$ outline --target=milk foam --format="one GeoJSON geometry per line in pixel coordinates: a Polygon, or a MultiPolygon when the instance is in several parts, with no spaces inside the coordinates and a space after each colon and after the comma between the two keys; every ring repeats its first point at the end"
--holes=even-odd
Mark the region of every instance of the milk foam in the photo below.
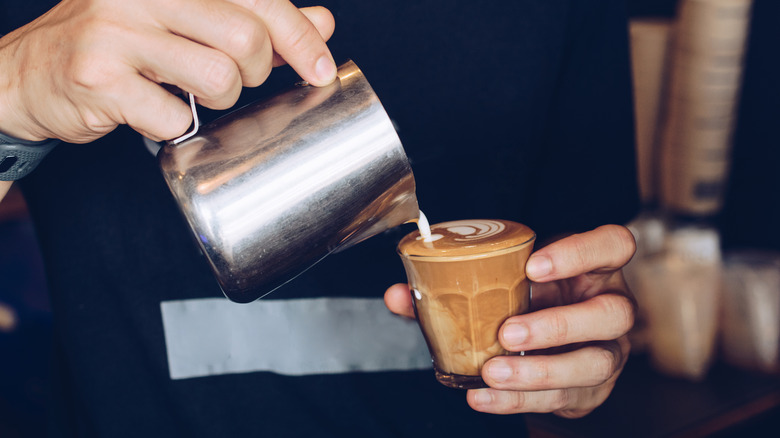
{"type": "Polygon", "coordinates": [[[534,235],[533,231],[525,225],[507,220],[481,219],[451,221],[434,224],[427,227],[427,221],[422,215],[418,223],[419,232],[409,233],[399,244],[399,252],[406,255],[441,257],[473,255],[480,255],[495,251],[509,248],[514,246],[532,242],[534,235]],[[427,231],[431,234],[423,236],[427,231]]]}
{"type": "Polygon", "coordinates": [[[475,220],[470,222],[466,225],[462,225],[449,227],[446,229],[451,233],[463,236],[454,238],[455,241],[467,241],[477,239],[485,239],[496,235],[502,232],[506,229],[506,224],[495,220],[475,220]]]}

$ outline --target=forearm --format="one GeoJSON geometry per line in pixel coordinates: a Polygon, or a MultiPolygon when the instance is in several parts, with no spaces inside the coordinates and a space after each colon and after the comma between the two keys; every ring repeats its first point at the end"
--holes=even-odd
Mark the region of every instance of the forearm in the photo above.
{"type": "Polygon", "coordinates": [[[48,139],[41,128],[29,114],[22,97],[24,71],[22,66],[26,63],[20,62],[24,42],[21,36],[25,31],[26,26],[5,35],[0,35],[0,202],[4,197],[11,186],[13,180],[20,178],[34,169],[39,161],[48,153],[57,141],[48,139]]]}

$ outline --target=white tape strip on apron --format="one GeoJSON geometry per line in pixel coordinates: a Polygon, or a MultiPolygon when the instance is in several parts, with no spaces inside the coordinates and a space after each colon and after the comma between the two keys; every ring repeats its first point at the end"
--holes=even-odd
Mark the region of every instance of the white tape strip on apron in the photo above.
{"type": "Polygon", "coordinates": [[[173,380],[227,374],[266,371],[295,376],[317,374],[411,370],[431,368],[431,360],[425,342],[415,321],[397,316],[388,311],[382,299],[364,298],[328,298],[285,300],[260,300],[247,304],[237,304],[224,299],[215,298],[161,302],[161,306],[170,375],[173,380]]]}

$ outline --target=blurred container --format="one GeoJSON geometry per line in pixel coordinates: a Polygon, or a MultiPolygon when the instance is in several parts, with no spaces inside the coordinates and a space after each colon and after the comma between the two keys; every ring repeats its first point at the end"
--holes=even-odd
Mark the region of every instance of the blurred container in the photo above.
{"type": "Polygon", "coordinates": [[[648,321],[648,337],[651,360],[655,368],[662,373],[692,380],[700,380],[704,378],[713,360],[716,340],[721,282],[721,258],[718,233],[712,228],[687,226],[668,231],[664,252],[640,261],[636,267],[637,282],[648,321]]]}
{"type": "Polygon", "coordinates": [[[722,355],[725,361],[738,367],[776,374],[780,369],[779,359],[780,341],[780,253],[754,250],[742,250],[727,253],[724,259],[724,284],[720,331],[722,355]]]}
{"type": "Polygon", "coordinates": [[[656,161],[656,151],[660,111],[665,90],[665,81],[673,23],[672,19],[650,18],[634,18],[629,22],[634,103],[636,126],[637,169],[641,200],[646,205],[651,205],[657,202],[656,188],[658,171],[656,161]]]}
{"type": "Polygon", "coordinates": [[[637,247],[635,254],[632,259],[623,269],[624,276],[629,287],[636,299],[638,307],[634,325],[628,335],[630,340],[632,353],[644,353],[648,348],[650,334],[649,330],[646,300],[647,292],[643,290],[638,277],[638,267],[648,259],[657,255],[662,252],[664,244],[666,231],[666,225],[660,217],[651,213],[645,212],[626,225],[634,236],[637,247]]]}
{"type": "Polygon", "coordinates": [[[751,0],[681,0],[679,4],[674,31],[666,98],[662,105],[662,130],[659,149],[659,196],[661,205],[664,209],[680,214],[703,217],[713,216],[721,209],[730,162],[732,139],[742,82],[743,60],[750,23],[751,0]]]}

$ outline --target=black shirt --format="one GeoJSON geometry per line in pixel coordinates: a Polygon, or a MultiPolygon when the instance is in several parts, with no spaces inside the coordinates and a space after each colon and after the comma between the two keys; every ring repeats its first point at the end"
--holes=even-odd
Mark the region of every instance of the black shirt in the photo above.
{"type": "MultiPolygon", "coordinates": [[[[348,372],[311,372],[308,351],[381,350],[390,358],[408,353],[391,343],[346,345],[353,341],[316,333],[327,346],[292,343],[306,322],[328,317],[305,312],[289,315],[291,331],[253,334],[235,320],[254,324],[257,319],[226,316],[220,291],[191,237],[158,170],[156,160],[132,130],[122,127],[89,145],[61,145],[22,183],[42,246],[54,310],[57,378],[52,429],[59,436],[233,436],[495,436],[505,431],[521,437],[524,425],[521,415],[498,416],[473,412],[465,402],[465,392],[445,388],[436,382],[431,369],[367,369],[357,365],[348,372]],[[192,365],[171,351],[178,348],[201,359],[227,344],[241,357],[259,361],[276,356],[286,364],[266,371],[225,359],[229,369],[219,369],[206,359],[194,375],[180,370],[192,365]],[[198,338],[189,340],[181,322],[204,317],[198,338]],[[244,349],[257,351],[259,338],[278,342],[272,348],[243,356],[244,349]],[[203,302],[220,310],[199,314],[203,302]],[[300,363],[303,370],[282,368],[300,363]]],[[[336,32],[329,44],[338,63],[350,57],[363,71],[395,123],[414,170],[420,206],[432,222],[469,218],[505,218],[527,223],[544,239],[563,232],[582,231],[607,223],[626,223],[637,211],[626,18],[622,1],[532,0],[500,1],[323,1],[336,16],[336,32]]],[[[386,286],[406,280],[394,246],[411,228],[399,227],[326,259],[299,278],[264,299],[258,306],[333,303],[333,324],[365,318],[353,304],[380,301],[386,286]]],[[[242,103],[258,99],[296,80],[290,68],[278,68],[264,86],[243,92],[242,103]]],[[[350,327],[342,327],[334,333],[351,333],[350,327]]],[[[19,23],[3,23],[6,30],[19,23]]]]}

